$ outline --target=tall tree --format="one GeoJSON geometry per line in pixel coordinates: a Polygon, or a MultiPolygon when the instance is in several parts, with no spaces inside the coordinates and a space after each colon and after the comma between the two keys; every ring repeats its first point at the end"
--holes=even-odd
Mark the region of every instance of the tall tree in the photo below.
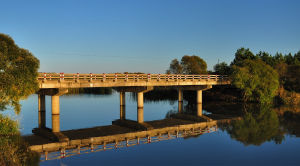
{"type": "Polygon", "coordinates": [[[201,58],[195,55],[191,56],[185,55],[181,58],[180,64],[179,61],[176,59],[175,59],[171,61],[169,69],[168,68],[167,73],[176,74],[206,74],[207,72],[207,65],[205,61],[201,58]]]}
{"type": "Polygon", "coordinates": [[[251,52],[249,48],[246,49],[242,47],[243,48],[238,49],[235,54],[235,58],[231,64],[231,65],[235,65],[242,61],[247,59],[251,60],[255,60],[256,58],[256,56],[251,52]]]}
{"type": "Polygon", "coordinates": [[[231,70],[229,66],[228,66],[226,62],[222,62],[220,63],[215,65],[214,68],[216,74],[225,75],[229,75],[231,70]]]}
{"type": "Polygon", "coordinates": [[[272,102],[273,97],[275,96],[279,87],[279,81],[278,74],[273,68],[262,61],[260,60],[252,60],[246,59],[233,66],[233,73],[231,76],[232,80],[232,84],[243,91],[244,100],[247,101],[257,101],[261,103],[268,103],[272,102]]]}
{"type": "Polygon", "coordinates": [[[17,46],[12,38],[4,34],[0,34],[0,109],[5,109],[7,105],[13,106],[18,114],[20,110],[19,100],[26,98],[37,90],[38,86],[37,80],[39,64],[39,60],[35,57],[27,50],[17,46]]]}
{"type": "Polygon", "coordinates": [[[183,70],[182,72],[182,67],[178,60],[176,59],[175,59],[171,61],[169,68],[167,71],[168,74],[182,74],[183,70]]]}
{"type": "Polygon", "coordinates": [[[272,55],[266,52],[260,51],[257,55],[258,59],[259,58],[267,64],[271,66],[274,66],[275,64],[273,57],[271,56],[272,55]]]}
{"type": "Polygon", "coordinates": [[[190,56],[187,55],[183,56],[181,60],[181,64],[183,69],[183,73],[186,74],[206,74],[207,72],[207,65],[205,61],[201,58],[198,56],[194,56],[196,55],[190,56]]]}

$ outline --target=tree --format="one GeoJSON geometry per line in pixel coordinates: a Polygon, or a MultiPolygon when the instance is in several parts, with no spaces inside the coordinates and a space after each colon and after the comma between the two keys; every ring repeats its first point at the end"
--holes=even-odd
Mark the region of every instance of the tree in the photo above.
{"type": "Polygon", "coordinates": [[[216,64],[214,67],[215,72],[216,74],[225,75],[229,75],[231,70],[231,69],[227,64],[226,62],[221,62],[223,63],[216,64]]]}
{"type": "Polygon", "coordinates": [[[26,49],[20,48],[16,45],[13,39],[7,35],[3,34],[0,34],[0,110],[6,109],[6,105],[13,106],[17,114],[20,110],[19,100],[24,99],[37,90],[38,86],[37,80],[39,64],[39,60],[35,57],[26,49]]]}
{"type": "Polygon", "coordinates": [[[300,86],[299,88],[300,82],[300,65],[289,65],[287,69],[287,71],[285,75],[285,79],[284,86],[287,90],[291,91],[300,92],[300,86]]]}
{"type": "Polygon", "coordinates": [[[31,151],[29,148],[27,143],[23,140],[19,131],[18,130],[19,126],[17,122],[13,120],[12,120],[8,117],[1,114],[0,115],[0,165],[3,166],[28,166],[39,165],[39,161],[40,155],[36,152],[31,151]]]}
{"type": "Polygon", "coordinates": [[[253,101],[263,103],[268,103],[272,102],[273,97],[275,96],[279,87],[279,82],[278,73],[270,66],[260,60],[252,60],[246,59],[233,66],[233,73],[231,76],[232,80],[232,84],[236,87],[242,90],[245,101],[253,101]]]}
{"type": "Polygon", "coordinates": [[[271,56],[272,55],[266,52],[260,51],[257,55],[258,59],[259,58],[267,64],[271,66],[274,66],[275,64],[274,58],[271,56]]]}
{"type": "Polygon", "coordinates": [[[176,59],[172,60],[170,64],[169,68],[166,72],[166,73],[171,74],[206,74],[207,72],[207,65],[205,61],[201,58],[197,56],[193,55],[193,56],[184,55],[181,60],[179,64],[179,61],[176,59]]]}
{"type": "Polygon", "coordinates": [[[257,59],[255,55],[251,52],[249,48],[246,49],[242,47],[243,48],[238,49],[235,54],[235,58],[231,64],[232,65],[238,64],[239,63],[244,60],[249,59],[249,60],[253,60],[257,59]]]}
{"type": "Polygon", "coordinates": [[[207,65],[205,61],[201,58],[197,56],[193,55],[193,56],[184,55],[181,60],[181,64],[183,69],[183,73],[186,74],[206,74],[207,72],[207,65]]]}
{"type": "Polygon", "coordinates": [[[171,61],[169,68],[166,72],[168,74],[182,74],[182,67],[178,60],[176,59],[175,59],[171,61]]]}

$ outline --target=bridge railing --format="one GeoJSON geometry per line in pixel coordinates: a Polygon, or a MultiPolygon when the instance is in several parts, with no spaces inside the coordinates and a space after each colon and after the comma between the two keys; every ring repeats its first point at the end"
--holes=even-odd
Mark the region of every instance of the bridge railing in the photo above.
{"type": "Polygon", "coordinates": [[[67,73],[39,73],[38,80],[92,80],[111,81],[115,81],[120,80],[129,81],[127,80],[133,81],[133,80],[137,81],[141,80],[146,81],[155,80],[159,81],[162,80],[166,81],[173,80],[224,80],[228,79],[228,75],[207,75],[209,74],[203,75],[194,75],[172,74],[123,74],[119,73],[113,74],[92,74],[94,73],[87,74],[83,74],[75,73],[77,74],[67,73]]]}

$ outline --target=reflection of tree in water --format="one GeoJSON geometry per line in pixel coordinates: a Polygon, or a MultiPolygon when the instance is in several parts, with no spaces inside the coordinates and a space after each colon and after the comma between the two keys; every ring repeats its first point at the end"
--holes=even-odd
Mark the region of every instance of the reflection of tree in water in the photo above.
{"type": "Polygon", "coordinates": [[[300,137],[300,112],[289,111],[285,111],[283,114],[280,118],[281,125],[285,131],[287,133],[291,135],[295,135],[296,137],[300,137]]]}
{"type": "Polygon", "coordinates": [[[273,141],[278,144],[280,144],[284,138],[283,132],[280,130],[279,125],[279,120],[277,115],[276,112],[271,109],[270,106],[251,106],[245,109],[247,109],[247,110],[242,120],[238,120],[233,122],[225,128],[232,138],[244,143],[244,145],[260,145],[265,142],[268,141],[273,141]]]}
{"type": "Polygon", "coordinates": [[[178,111],[176,110],[170,110],[166,113],[165,118],[168,119],[166,118],[171,118],[171,116],[178,113],[178,111]]]}
{"type": "Polygon", "coordinates": [[[18,123],[12,120],[8,117],[4,116],[0,114],[0,165],[3,166],[21,166],[26,165],[30,166],[39,164],[39,158],[40,158],[39,154],[28,149],[28,145],[23,141],[18,130],[18,123]]]}

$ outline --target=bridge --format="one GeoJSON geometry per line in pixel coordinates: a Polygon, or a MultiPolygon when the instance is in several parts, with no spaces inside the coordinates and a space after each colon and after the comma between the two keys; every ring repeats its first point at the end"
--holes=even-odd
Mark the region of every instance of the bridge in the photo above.
{"type": "MultiPolygon", "coordinates": [[[[143,111],[144,103],[144,93],[151,91],[156,87],[168,87],[178,89],[178,112],[182,112],[183,106],[183,90],[193,90],[197,91],[197,114],[200,118],[202,115],[202,91],[212,88],[212,86],[221,85],[227,85],[231,83],[228,77],[223,75],[189,75],[167,74],[123,74],[119,73],[111,74],[83,74],[75,73],[77,74],[53,73],[39,73],[38,79],[39,85],[39,91],[37,92],[38,96],[39,128],[45,128],[46,111],[45,95],[51,95],[52,123],[52,132],[56,134],[59,140],[63,141],[66,140],[64,135],[60,133],[59,116],[60,118],[59,96],[67,93],[69,88],[82,88],[105,87],[110,87],[119,92],[120,94],[120,120],[125,120],[125,92],[133,92],[137,93],[137,123],[146,128],[144,121],[144,109],[143,111]]],[[[123,121],[118,122],[123,124],[123,121]]]]}

